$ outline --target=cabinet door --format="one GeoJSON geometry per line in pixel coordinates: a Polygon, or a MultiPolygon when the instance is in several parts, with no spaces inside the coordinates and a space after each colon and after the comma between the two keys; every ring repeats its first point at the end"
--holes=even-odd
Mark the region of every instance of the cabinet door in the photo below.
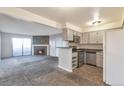
{"type": "Polygon", "coordinates": [[[80,44],[84,43],[83,42],[83,38],[82,33],[78,33],[78,35],[80,38],[80,44]]]}
{"type": "Polygon", "coordinates": [[[73,31],[73,35],[76,36],[77,36],[77,31],[73,31]]]}
{"type": "Polygon", "coordinates": [[[103,67],[103,52],[97,52],[97,53],[96,57],[97,55],[96,59],[96,63],[98,67],[103,67]]]}
{"type": "Polygon", "coordinates": [[[82,41],[81,42],[82,37],[82,33],[80,32],[76,32],[76,36],[80,37],[79,38],[79,43],[78,41],[79,45],[82,41]]]}
{"type": "Polygon", "coordinates": [[[102,45],[103,41],[103,36],[104,32],[102,31],[98,32],[96,33],[98,33],[97,37],[98,39],[98,43],[101,43],[102,45]]]}
{"type": "Polygon", "coordinates": [[[63,40],[72,41],[73,41],[73,31],[69,29],[65,28],[63,30],[63,40]]]}
{"type": "Polygon", "coordinates": [[[67,40],[69,41],[73,41],[73,31],[69,29],[67,31],[67,40]]]}
{"type": "Polygon", "coordinates": [[[79,32],[77,32],[77,36],[80,36],[82,34],[79,32]]]}
{"type": "Polygon", "coordinates": [[[85,44],[89,43],[89,33],[83,33],[82,37],[83,35],[82,39],[82,43],[85,44]]]}
{"type": "Polygon", "coordinates": [[[95,32],[90,32],[89,35],[90,33],[89,39],[89,43],[94,44],[96,44],[98,42],[97,35],[99,33],[95,32]]]}
{"type": "Polygon", "coordinates": [[[63,40],[67,40],[67,30],[68,29],[64,28],[62,34],[63,40]]]}

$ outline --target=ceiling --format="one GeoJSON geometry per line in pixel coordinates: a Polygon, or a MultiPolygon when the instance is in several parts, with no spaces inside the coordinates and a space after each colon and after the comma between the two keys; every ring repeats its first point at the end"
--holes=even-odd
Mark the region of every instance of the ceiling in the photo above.
{"type": "Polygon", "coordinates": [[[122,16],[123,14],[124,8],[118,7],[119,8],[111,7],[102,7],[98,8],[97,6],[97,8],[93,7],[87,8],[89,7],[23,7],[25,8],[21,8],[23,9],[31,12],[44,17],[55,21],[59,23],[64,24],[67,22],[68,22],[76,26],[83,28],[91,27],[94,26],[89,23],[90,22],[94,20],[94,18],[98,18],[102,20],[102,23],[99,25],[102,25],[114,22],[121,20],[122,20],[122,16]]]}
{"type": "Polygon", "coordinates": [[[32,35],[51,35],[59,33],[63,32],[62,31],[62,29],[61,29],[65,24],[69,26],[66,27],[70,27],[77,30],[79,27],[79,31],[81,27],[81,30],[82,32],[89,31],[95,31],[99,30],[100,31],[104,29],[109,29],[121,27],[122,25],[124,15],[123,14],[124,8],[113,8],[115,7],[107,8],[103,7],[99,8],[91,7],[87,8],[89,7],[25,7],[21,8],[0,8],[0,31],[4,32],[13,33],[25,34],[32,35]],[[93,18],[98,18],[102,20],[102,23],[96,27],[88,23],[95,19],[93,18]],[[112,24],[112,25],[110,24],[111,22],[112,24]],[[71,24],[66,24],[69,23],[71,24]],[[59,27],[61,28],[58,28],[59,27]]]}
{"type": "Polygon", "coordinates": [[[18,19],[14,17],[3,14],[0,14],[0,30],[1,32],[14,33],[20,34],[33,35],[52,35],[54,34],[61,33],[61,31],[62,30],[58,29],[45,25],[34,22],[26,21],[19,19],[18,19]]]}

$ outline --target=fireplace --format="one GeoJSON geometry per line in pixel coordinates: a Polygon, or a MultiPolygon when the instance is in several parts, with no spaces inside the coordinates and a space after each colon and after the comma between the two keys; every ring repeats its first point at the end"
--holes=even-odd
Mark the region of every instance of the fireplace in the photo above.
{"type": "Polygon", "coordinates": [[[34,55],[47,55],[47,47],[45,46],[34,46],[34,55]]]}
{"type": "Polygon", "coordinates": [[[47,45],[32,45],[32,55],[49,55],[49,46],[47,45]]]}
{"type": "Polygon", "coordinates": [[[37,54],[35,55],[45,55],[45,50],[43,49],[39,49],[41,50],[37,50],[37,54]]]}

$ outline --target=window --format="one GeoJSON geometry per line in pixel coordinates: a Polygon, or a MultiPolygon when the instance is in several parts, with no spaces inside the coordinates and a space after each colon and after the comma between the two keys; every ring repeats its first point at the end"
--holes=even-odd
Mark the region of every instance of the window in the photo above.
{"type": "Polygon", "coordinates": [[[22,39],[24,38],[14,38],[12,39],[13,51],[13,56],[20,56],[27,55],[31,55],[31,39],[27,38],[22,39]]]}

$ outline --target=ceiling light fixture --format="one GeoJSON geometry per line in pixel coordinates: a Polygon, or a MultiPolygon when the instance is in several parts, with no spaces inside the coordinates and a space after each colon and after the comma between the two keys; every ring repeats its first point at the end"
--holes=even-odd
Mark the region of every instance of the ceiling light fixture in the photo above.
{"type": "Polygon", "coordinates": [[[98,25],[103,21],[99,20],[95,20],[97,21],[93,21],[92,24],[94,25],[98,25]]]}

